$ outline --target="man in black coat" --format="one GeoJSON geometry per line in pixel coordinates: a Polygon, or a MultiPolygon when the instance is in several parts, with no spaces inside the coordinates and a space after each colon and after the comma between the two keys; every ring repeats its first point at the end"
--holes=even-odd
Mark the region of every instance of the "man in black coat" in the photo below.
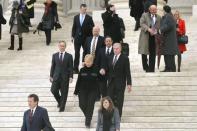
{"type": "Polygon", "coordinates": [[[107,36],[105,39],[105,47],[104,47],[100,49],[98,54],[97,63],[101,63],[100,64],[98,68],[100,69],[99,82],[100,92],[102,96],[103,97],[107,96],[107,73],[108,75],[107,66],[108,61],[109,63],[110,56],[111,58],[114,54],[113,52],[113,48],[112,46],[113,42],[111,37],[107,36]]]}
{"type": "Polygon", "coordinates": [[[82,47],[84,51],[85,45],[85,41],[87,37],[92,36],[92,28],[94,27],[94,23],[92,17],[87,14],[86,13],[87,8],[86,4],[81,4],[80,7],[80,14],[79,14],[74,17],[72,31],[72,41],[74,40],[75,57],[74,62],[74,73],[78,73],[79,71],[78,66],[79,68],[80,51],[81,47],[82,47]]]}
{"type": "Polygon", "coordinates": [[[1,32],[2,28],[1,30],[1,24],[6,24],[6,21],[4,17],[3,16],[3,11],[1,3],[0,6],[0,41],[1,39],[1,34],[2,30],[1,32]]]}
{"type": "Polygon", "coordinates": [[[119,18],[118,14],[116,14],[115,7],[114,5],[110,5],[106,8],[106,12],[102,13],[102,17],[104,30],[104,36],[108,36],[112,37],[112,39],[114,43],[122,41],[123,37],[122,39],[121,28],[120,16],[119,18]]]}
{"type": "Polygon", "coordinates": [[[136,22],[134,31],[137,31],[140,27],[140,19],[144,11],[144,4],[143,6],[144,0],[129,0],[130,14],[131,17],[135,17],[134,18],[136,22]]]}
{"type": "Polygon", "coordinates": [[[28,104],[30,108],[26,111],[25,112],[23,118],[23,123],[21,129],[21,131],[55,131],[52,126],[49,120],[48,113],[46,109],[42,107],[38,106],[39,99],[37,95],[35,94],[30,94],[28,97],[28,104]]]}
{"type": "Polygon", "coordinates": [[[34,5],[36,1],[37,0],[24,0],[28,14],[29,22],[30,25],[28,26],[32,26],[31,25],[30,19],[33,18],[34,18],[34,5]]]}
{"type": "Polygon", "coordinates": [[[58,46],[60,51],[54,54],[53,53],[51,69],[50,74],[50,80],[52,83],[51,91],[55,98],[58,103],[59,111],[62,112],[65,110],[65,107],[67,99],[68,94],[69,82],[72,82],[73,74],[73,60],[72,55],[68,53],[65,51],[66,45],[67,44],[63,41],[60,41],[58,46]],[[59,92],[59,90],[61,92],[61,96],[59,92]]]}
{"type": "Polygon", "coordinates": [[[170,7],[166,5],[166,6],[163,7],[164,12],[164,16],[163,16],[161,21],[160,32],[163,36],[163,43],[161,49],[161,54],[164,55],[165,68],[163,72],[176,72],[175,58],[175,54],[176,55],[180,54],[178,46],[176,31],[176,22],[173,15],[171,11],[171,7],[170,7]]]}
{"type": "Polygon", "coordinates": [[[118,108],[120,114],[120,118],[122,115],[122,111],[124,99],[124,94],[126,86],[127,86],[128,90],[128,92],[130,92],[132,88],[131,74],[130,69],[130,65],[129,58],[121,53],[121,44],[119,43],[115,43],[113,46],[114,55],[111,57],[110,58],[108,64],[108,96],[110,96],[111,97],[113,101],[115,106],[118,108]]]}

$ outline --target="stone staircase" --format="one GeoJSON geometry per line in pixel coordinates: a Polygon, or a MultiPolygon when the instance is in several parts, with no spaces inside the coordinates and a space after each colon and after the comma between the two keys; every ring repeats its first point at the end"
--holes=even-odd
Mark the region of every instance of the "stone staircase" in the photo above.
{"type": "MultiPolygon", "coordinates": [[[[0,131],[19,131],[22,123],[23,112],[27,109],[27,96],[31,93],[39,94],[40,100],[39,106],[44,106],[48,110],[51,122],[56,131],[95,131],[96,122],[99,103],[96,103],[91,129],[86,129],[84,125],[84,117],[78,106],[78,102],[77,98],[73,96],[73,93],[77,77],[78,76],[74,75],[74,82],[70,84],[68,100],[65,112],[59,113],[54,99],[50,92],[49,72],[50,68],[52,54],[57,51],[57,43],[59,40],[63,40],[67,41],[67,51],[72,54],[74,54],[73,45],[70,41],[70,35],[72,24],[72,17],[62,18],[61,16],[60,21],[63,27],[62,30],[54,31],[52,35],[52,43],[50,46],[46,46],[44,33],[41,32],[40,35],[33,35],[32,32],[24,35],[24,50],[20,52],[14,51],[8,51],[7,48],[9,45],[9,25],[3,26],[3,38],[0,42],[0,131]]],[[[126,92],[122,121],[121,126],[121,131],[197,131],[197,84],[196,79],[197,75],[197,61],[195,56],[197,55],[196,42],[197,38],[196,35],[197,31],[195,30],[197,24],[188,22],[187,24],[188,34],[190,38],[190,42],[188,46],[188,51],[183,56],[182,72],[178,73],[160,73],[158,69],[155,73],[143,73],[141,65],[141,57],[137,53],[139,32],[133,32],[134,24],[134,20],[126,14],[126,10],[118,10],[126,25],[126,38],[124,41],[130,43],[130,58],[133,83],[133,90],[130,94],[126,92]]],[[[101,12],[97,11],[92,13],[96,24],[101,26],[102,22],[99,20],[101,12]]],[[[16,48],[18,47],[18,43],[16,43],[16,48]]]]}

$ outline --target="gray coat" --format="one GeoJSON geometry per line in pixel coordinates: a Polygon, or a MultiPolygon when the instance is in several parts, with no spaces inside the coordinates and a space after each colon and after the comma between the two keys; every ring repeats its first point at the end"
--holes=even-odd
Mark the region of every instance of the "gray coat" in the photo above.
{"type": "MultiPolygon", "coordinates": [[[[110,131],[116,131],[116,129],[119,129],[120,131],[120,118],[118,109],[115,108],[114,110],[114,114],[112,118],[112,125],[110,129],[110,131]]],[[[103,115],[99,110],[98,115],[97,126],[96,131],[103,131],[103,115]]]]}
{"type": "Polygon", "coordinates": [[[176,26],[176,22],[172,14],[170,13],[167,14],[163,16],[161,21],[161,25],[160,29],[163,36],[163,42],[161,50],[161,54],[164,55],[175,55],[179,54],[178,43],[177,43],[176,26]]]}
{"type": "MultiPolygon", "coordinates": [[[[151,15],[148,11],[148,13],[143,13],[143,14],[140,20],[141,31],[140,34],[138,48],[138,53],[140,54],[144,54],[148,55],[149,53],[149,34],[148,30],[151,26],[151,15]]],[[[156,15],[156,19],[157,17],[155,27],[158,31],[159,30],[161,19],[162,18],[158,15],[156,15]]]]}

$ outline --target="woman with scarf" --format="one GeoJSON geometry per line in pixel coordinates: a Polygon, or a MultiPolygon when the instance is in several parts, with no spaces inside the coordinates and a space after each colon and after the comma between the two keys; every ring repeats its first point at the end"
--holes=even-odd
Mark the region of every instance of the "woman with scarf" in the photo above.
{"type": "Polygon", "coordinates": [[[93,55],[87,54],[84,59],[84,67],[80,69],[80,72],[79,72],[77,81],[74,93],[76,95],[78,95],[79,101],[79,106],[83,113],[84,113],[85,119],[85,124],[86,128],[90,128],[92,118],[94,109],[94,107],[99,89],[98,82],[98,75],[99,73],[98,68],[93,65],[94,58],[93,55]]]}
{"type": "Polygon", "coordinates": [[[14,2],[13,0],[13,5],[12,12],[9,23],[10,27],[11,41],[11,46],[7,49],[12,50],[14,50],[14,37],[15,39],[14,35],[18,35],[19,39],[19,48],[17,49],[18,51],[22,50],[22,46],[23,42],[22,33],[29,32],[28,24],[27,19],[27,17],[24,10],[23,9],[23,5],[22,0],[19,1],[15,0],[14,2]]]}
{"type": "Polygon", "coordinates": [[[120,118],[118,109],[115,108],[112,101],[110,97],[104,97],[101,101],[101,108],[99,109],[98,116],[97,126],[96,131],[120,131],[120,118]]]}
{"type": "Polygon", "coordinates": [[[57,3],[53,2],[55,1],[50,0],[46,0],[45,4],[44,2],[45,7],[45,11],[43,16],[42,19],[42,27],[45,32],[46,38],[46,45],[49,45],[51,42],[51,30],[53,30],[56,23],[59,23],[58,15],[57,10],[57,3]]]}

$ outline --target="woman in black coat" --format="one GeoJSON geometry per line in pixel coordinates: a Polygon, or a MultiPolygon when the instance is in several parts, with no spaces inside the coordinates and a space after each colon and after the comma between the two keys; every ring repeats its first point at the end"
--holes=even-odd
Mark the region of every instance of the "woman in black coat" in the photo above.
{"type": "Polygon", "coordinates": [[[42,21],[43,27],[42,27],[45,32],[46,38],[46,45],[49,45],[51,42],[51,30],[53,30],[55,25],[55,23],[59,23],[58,15],[57,10],[57,3],[55,3],[55,2],[51,0],[47,0],[44,4],[45,6],[45,10],[44,14],[42,18],[42,21]]]}
{"type": "Polygon", "coordinates": [[[78,77],[74,93],[76,95],[78,95],[79,101],[79,106],[84,114],[85,116],[85,126],[88,128],[90,128],[90,126],[93,114],[94,109],[94,105],[96,100],[99,88],[98,85],[98,71],[97,67],[93,66],[93,62],[94,58],[92,55],[89,54],[85,56],[85,66],[82,68],[81,69],[78,75],[78,77]]]}
{"type": "Polygon", "coordinates": [[[22,33],[29,32],[28,23],[27,25],[28,21],[27,23],[27,17],[22,10],[22,6],[20,2],[19,4],[18,1],[14,1],[13,4],[12,12],[9,23],[10,27],[11,41],[11,46],[7,49],[12,50],[14,50],[14,35],[18,35],[19,39],[19,48],[16,50],[22,50],[22,46],[23,42],[22,33]]]}
{"type": "Polygon", "coordinates": [[[0,6],[0,41],[1,39],[1,35],[2,29],[1,28],[1,24],[6,24],[6,21],[4,17],[3,16],[3,11],[1,3],[0,6]]]}

